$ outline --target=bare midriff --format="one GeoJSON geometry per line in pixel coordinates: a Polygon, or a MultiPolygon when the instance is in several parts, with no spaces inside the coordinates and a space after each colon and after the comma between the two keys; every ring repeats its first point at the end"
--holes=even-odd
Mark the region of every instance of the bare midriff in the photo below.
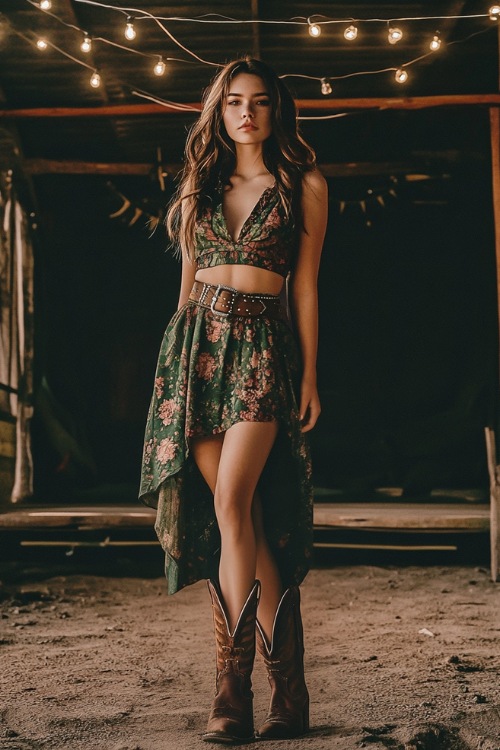
{"type": "Polygon", "coordinates": [[[228,286],[248,294],[260,294],[279,295],[283,287],[284,279],[280,274],[254,266],[233,264],[226,264],[198,270],[195,276],[196,280],[213,285],[221,285],[228,286]]]}

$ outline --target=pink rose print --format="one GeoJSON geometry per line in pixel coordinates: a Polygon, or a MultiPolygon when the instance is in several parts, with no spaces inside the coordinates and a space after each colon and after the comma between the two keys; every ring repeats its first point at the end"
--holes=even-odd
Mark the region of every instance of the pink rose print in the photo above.
{"type": "Polygon", "coordinates": [[[259,366],[260,358],[258,352],[254,350],[252,354],[252,356],[250,362],[251,367],[255,369],[259,366]]]}
{"type": "Polygon", "coordinates": [[[222,321],[214,319],[207,321],[207,329],[206,333],[208,341],[214,343],[218,342],[221,336],[223,329],[224,325],[222,321]]]}
{"type": "Polygon", "coordinates": [[[164,464],[174,459],[176,451],[176,446],[174,442],[169,438],[164,438],[159,444],[156,451],[156,456],[159,463],[164,464]]]}
{"type": "Polygon", "coordinates": [[[217,364],[215,358],[211,355],[207,353],[201,353],[198,358],[198,361],[195,368],[197,373],[199,377],[207,381],[211,379],[214,373],[217,368],[217,364]]]}
{"type": "Polygon", "coordinates": [[[162,377],[156,377],[154,383],[155,393],[157,398],[161,397],[164,386],[164,378],[162,377]]]}
{"type": "Polygon", "coordinates": [[[168,399],[161,402],[158,409],[158,413],[161,420],[164,425],[169,425],[172,423],[174,414],[179,411],[179,406],[175,403],[174,399],[168,399]]]}

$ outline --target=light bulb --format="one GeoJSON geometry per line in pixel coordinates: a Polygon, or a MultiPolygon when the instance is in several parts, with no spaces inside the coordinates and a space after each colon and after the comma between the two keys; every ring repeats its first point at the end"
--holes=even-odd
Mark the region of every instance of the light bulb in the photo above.
{"type": "Polygon", "coordinates": [[[330,83],[326,78],[322,78],[321,81],[321,93],[326,96],[332,93],[332,87],[330,83]]]}
{"type": "Polygon", "coordinates": [[[358,30],[354,25],[351,25],[345,29],[344,34],[345,39],[351,41],[357,38],[358,30]]]}
{"type": "Polygon", "coordinates": [[[165,63],[161,57],[160,56],[157,62],[154,66],[153,71],[156,76],[160,76],[164,75],[166,67],[165,63]]]}
{"type": "Polygon", "coordinates": [[[126,28],[124,33],[126,38],[130,41],[134,40],[136,37],[136,33],[133,22],[132,18],[128,17],[126,25],[126,28]]]}
{"type": "Polygon", "coordinates": [[[494,5],[489,8],[489,15],[490,19],[495,21],[499,20],[500,14],[500,5],[494,5]]]}
{"type": "Polygon", "coordinates": [[[43,10],[48,10],[50,9],[52,4],[51,1],[52,0],[41,0],[40,3],[40,8],[43,10]]]}
{"type": "Polygon", "coordinates": [[[403,36],[403,32],[397,27],[390,27],[388,33],[388,39],[389,43],[394,44],[395,44],[401,40],[403,36]]]}
{"type": "Polygon", "coordinates": [[[312,23],[314,24],[309,24],[309,33],[312,37],[316,38],[320,36],[321,32],[321,28],[318,24],[312,23]]]}
{"type": "Polygon", "coordinates": [[[401,68],[396,71],[395,76],[395,80],[399,83],[405,83],[408,79],[408,74],[406,70],[401,68]]]}
{"type": "Polygon", "coordinates": [[[81,51],[85,52],[86,53],[90,52],[92,45],[91,37],[85,36],[80,46],[81,51]]]}
{"type": "Polygon", "coordinates": [[[101,78],[98,72],[94,71],[90,79],[90,85],[94,88],[99,88],[101,84],[101,78]]]}
{"type": "Polygon", "coordinates": [[[48,46],[48,45],[45,39],[41,38],[37,40],[36,45],[40,50],[46,50],[48,46]]]}
{"type": "Polygon", "coordinates": [[[441,44],[441,40],[437,34],[435,34],[429,45],[430,50],[432,51],[436,51],[440,48],[441,44]]]}

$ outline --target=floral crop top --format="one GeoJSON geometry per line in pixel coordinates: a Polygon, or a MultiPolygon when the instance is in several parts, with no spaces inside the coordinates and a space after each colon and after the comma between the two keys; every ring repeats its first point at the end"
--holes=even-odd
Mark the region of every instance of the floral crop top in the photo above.
{"type": "Polygon", "coordinates": [[[230,235],[222,211],[222,198],[215,207],[205,209],[196,227],[195,258],[197,269],[202,269],[227,264],[251,265],[265,269],[286,277],[290,269],[295,238],[293,222],[286,217],[277,188],[273,185],[265,190],[244,223],[236,242],[230,235]]]}

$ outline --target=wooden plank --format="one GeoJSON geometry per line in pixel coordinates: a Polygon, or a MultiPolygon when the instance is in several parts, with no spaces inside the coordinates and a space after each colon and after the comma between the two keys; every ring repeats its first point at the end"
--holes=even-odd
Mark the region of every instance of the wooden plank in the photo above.
{"type": "Polygon", "coordinates": [[[482,531],[489,530],[489,504],[473,505],[433,503],[352,503],[346,504],[336,503],[314,504],[314,526],[331,528],[429,530],[434,529],[439,530],[482,531]]]}
{"type": "Polygon", "coordinates": [[[94,528],[115,528],[152,526],[157,512],[153,509],[129,506],[97,506],[64,508],[51,506],[43,508],[9,511],[0,515],[0,529],[45,528],[58,528],[62,527],[83,530],[94,528]]]}
{"type": "MultiPolygon", "coordinates": [[[[297,99],[296,105],[300,113],[307,111],[321,111],[326,113],[347,110],[372,109],[392,109],[401,110],[448,106],[492,105],[500,107],[500,94],[470,94],[466,95],[452,95],[388,98],[371,97],[367,98],[319,99],[297,99]]],[[[202,106],[200,102],[181,103],[187,107],[192,107],[197,111],[181,110],[170,106],[152,103],[144,104],[126,104],[89,107],[57,107],[0,109],[0,119],[65,118],[120,117],[159,115],[196,115],[202,106]]]]}
{"type": "MultiPolygon", "coordinates": [[[[314,526],[323,528],[390,529],[483,531],[489,529],[489,505],[485,503],[472,505],[459,503],[378,503],[316,503],[314,509],[314,526]]],[[[154,509],[131,506],[110,506],[68,507],[48,506],[43,508],[25,508],[21,510],[9,511],[0,515],[0,529],[45,528],[71,528],[81,530],[95,528],[139,527],[151,526],[156,518],[154,509]]]]}

